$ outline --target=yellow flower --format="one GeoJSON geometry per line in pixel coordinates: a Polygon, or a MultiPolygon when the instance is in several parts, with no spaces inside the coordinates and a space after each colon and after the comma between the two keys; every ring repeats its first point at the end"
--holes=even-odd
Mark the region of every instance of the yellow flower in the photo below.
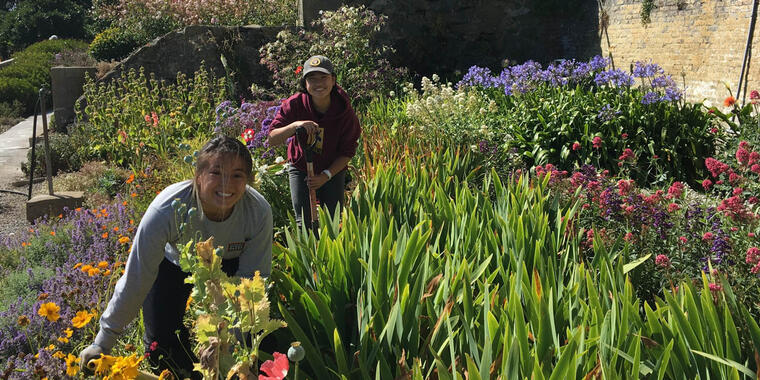
{"type": "Polygon", "coordinates": [[[140,356],[139,359],[136,354],[132,354],[131,356],[118,358],[116,362],[110,368],[111,372],[108,378],[115,380],[120,380],[135,379],[138,375],[138,370],[137,368],[144,357],[140,356]]]}
{"type": "Polygon", "coordinates": [[[97,267],[103,269],[103,268],[107,268],[109,265],[107,261],[100,261],[97,265],[97,267]]]}
{"type": "Polygon", "coordinates": [[[45,317],[50,321],[53,322],[57,321],[60,317],[59,313],[60,307],[53,302],[48,302],[40,305],[38,311],[38,315],[45,317]]]}
{"type": "Polygon", "coordinates": [[[83,265],[81,262],[77,263],[73,268],[73,269],[77,269],[83,265]]]}
{"type": "Polygon", "coordinates": [[[123,236],[119,238],[118,241],[120,244],[126,244],[130,242],[130,241],[129,237],[125,236],[123,236]]]}
{"type": "Polygon", "coordinates": [[[173,376],[171,372],[167,369],[164,369],[159,376],[159,380],[168,380],[173,379],[173,376]]]}
{"type": "Polygon", "coordinates": [[[50,344],[47,348],[48,351],[52,351],[56,349],[56,346],[54,344],[50,344]]]}
{"type": "Polygon", "coordinates": [[[111,269],[107,270],[104,272],[103,273],[104,276],[109,276],[111,274],[111,270],[109,270],[111,269]]]}
{"type": "Polygon", "coordinates": [[[188,297],[186,304],[186,311],[189,310],[191,304],[193,300],[192,296],[188,297]]]}
{"type": "Polygon", "coordinates": [[[92,277],[101,273],[101,270],[98,268],[92,268],[87,272],[88,274],[88,276],[92,277]]]}
{"type": "MultiPolygon", "coordinates": [[[[99,375],[103,375],[109,372],[112,366],[119,358],[103,354],[97,359],[93,359],[89,362],[94,364],[94,368],[95,373],[99,375]]],[[[88,362],[88,368],[90,365],[88,362]]]]}
{"type": "Polygon", "coordinates": [[[69,376],[74,376],[78,373],[79,369],[78,361],[78,357],[74,355],[70,354],[68,354],[68,355],[65,360],[66,360],[66,374],[69,376]]]}
{"type": "Polygon", "coordinates": [[[93,266],[89,264],[86,264],[80,268],[81,271],[85,273],[88,273],[89,270],[93,268],[93,266]]]}
{"type": "Polygon", "coordinates": [[[52,356],[58,359],[64,359],[66,356],[63,352],[59,351],[56,351],[52,356]]]}
{"type": "Polygon", "coordinates": [[[72,334],[73,334],[73,330],[69,328],[68,328],[64,330],[65,335],[66,333],[66,338],[71,338],[72,334]]]}
{"type": "Polygon", "coordinates": [[[76,315],[72,320],[72,323],[75,328],[81,328],[88,324],[90,321],[94,316],[94,314],[86,311],[78,311],[76,315]]]}
{"type": "Polygon", "coordinates": [[[62,343],[68,343],[69,341],[70,340],[66,337],[58,337],[57,340],[58,341],[62,343]]]}

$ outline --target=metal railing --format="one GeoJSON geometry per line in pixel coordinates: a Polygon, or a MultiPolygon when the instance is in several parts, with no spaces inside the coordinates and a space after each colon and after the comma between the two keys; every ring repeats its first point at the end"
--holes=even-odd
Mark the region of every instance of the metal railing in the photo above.
{"type": "Polygon", "coordinates": [[[15,60],[14,58],[11,58],[6,60],[0,61],[0,68],[1,68],[12,65],[13,64],[15,60]]]}

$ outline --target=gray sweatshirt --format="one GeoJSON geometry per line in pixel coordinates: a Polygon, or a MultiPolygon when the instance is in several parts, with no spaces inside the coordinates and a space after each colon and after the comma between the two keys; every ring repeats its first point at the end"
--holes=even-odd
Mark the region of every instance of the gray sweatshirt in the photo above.
{"type": "Polygon", "coordinates": [[[223,246],[222,258],[227,259],[239,257],[239,266],[236,277],[252,277],[257,270],[262,277],[269,277],[271,269],[273,226],[271,207],[261,194],[249,186],[245,195],[238,201],[229,217],[220,223],[205,218],[193,191],[192,181],[188,180],[168,186],[151,203],[138,226],[130,253],[126,263],[125,272],[116,284],[113,296],[100,319],[100,329],[93,343],[109,353],[118,337],[136,316],[157,276],[159,265],[164,258],[179,266],[179,248],[199,232],[203,240],[213,236],[215,247],[223,246]],[[187,213],[179,215],[171,205],[175,199],[191,208],[198,207],[198,212],[190,218],[187,213]],[[180,233],[179,224],[186,222],[184,233],[180,233]]]}

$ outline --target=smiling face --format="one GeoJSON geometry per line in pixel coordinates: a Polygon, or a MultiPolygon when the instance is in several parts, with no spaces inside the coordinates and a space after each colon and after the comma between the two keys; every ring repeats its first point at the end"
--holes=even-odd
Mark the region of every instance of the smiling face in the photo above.
{"type": "Polygon", "coordinates": [[[332,90],[336,83],[336,79],[334,75],[316,71],[306,74],[305,81],[305,86],[308,93],[316,100],[324,100],[329,99],[332,90]]]}
{"type": "Polygon", "coordinates": [[[244,162],[241,158],[233,154],[217,154],[209,159],[209,164],[195,179],[203,211],[209,219],[216,221],[222,221],[229,217],[235,205],[245,194],[248,176],[244,162]]]}

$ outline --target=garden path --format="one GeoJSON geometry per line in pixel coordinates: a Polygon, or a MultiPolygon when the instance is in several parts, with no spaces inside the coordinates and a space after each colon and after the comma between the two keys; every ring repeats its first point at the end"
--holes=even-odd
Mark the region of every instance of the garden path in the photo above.
{"type": "MultiPolygon", "coordinates": [[[[0,190],[10,190],[27,194],[29,185],[13,186],[13,182],[25,179],[20,165],[26,161],[27,152],[30,148],[28,139],[32,136],[33,124],[33,116],[20,122],[0,135],[0,190]]],[[[27,228],[29,224],[26,219],[26,196],[4,192],[0,192],[0,239],[27,228]]],[[[37,194],[44,190],[39,182],[33,186],[33,194],[37,194]]],[[[38,137],[42,134],[41,120],[38,119],[38,137]]],[[[49,120],[52,113],[47,116],[49,120]]]]}

